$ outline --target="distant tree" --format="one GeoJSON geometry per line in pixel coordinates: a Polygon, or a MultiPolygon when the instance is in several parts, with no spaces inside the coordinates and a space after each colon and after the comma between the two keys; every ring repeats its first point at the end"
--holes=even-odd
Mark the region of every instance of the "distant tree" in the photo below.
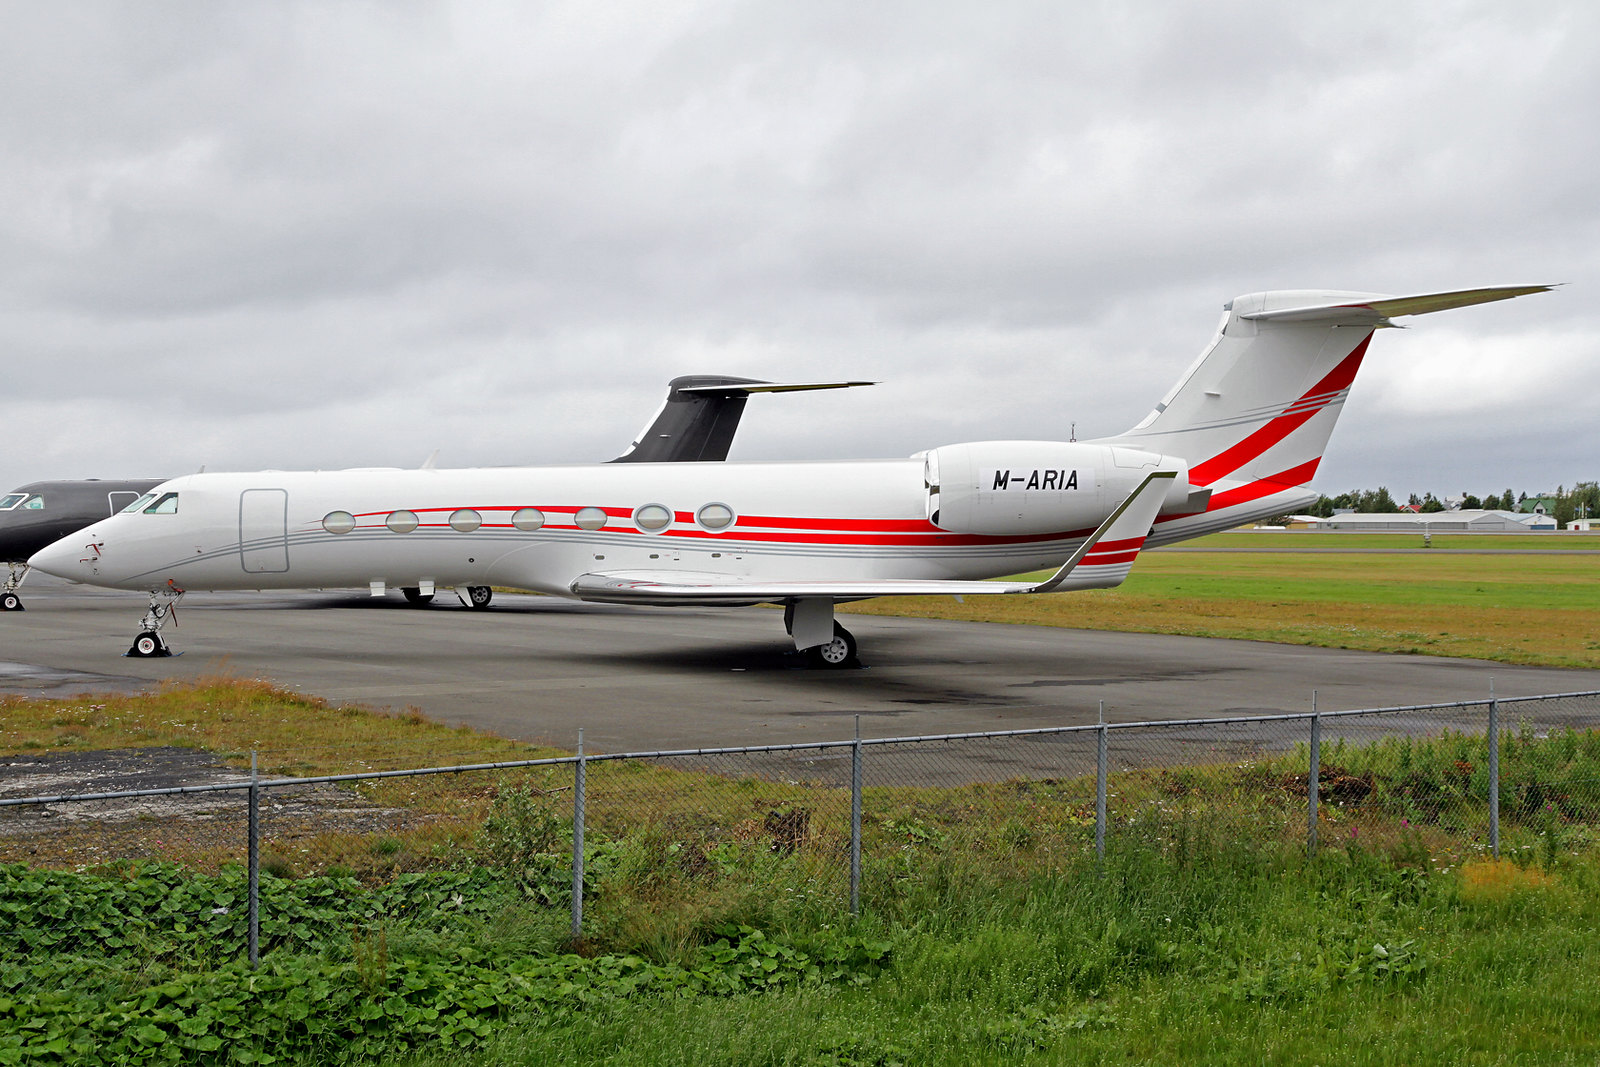
{"type": "Polygon", "coordinates": [[[1376,490],[1370,493],[1363,493],[1360,508],[1362,512],[1381,513],[1392,513],[1398,510],[1398,506],[1394,500],[1387,487],[1381,486],[1376,490]]]}
{"type": "Polygon", "coordinates": [[[1442,512],[1446,510],[1444,503],[1433,496],[1431,492],[1425,493],[1421,505],[1421,513],[1435,513],[1442,512]]]}
{"type": "Polygon", "coordinates": [[[1462,508],[1465,510],[1480,510],[1486,507],[1484,502],[1477,497],[1470,494],[1466,494],[1463,499],[1462,508]]]}
{"type": "MultiPolygon", "coordinates": [[[[1409,494],[1408,501],[1408,505],[1411,505],[1420,507],[1425,501],[1414,492],[1409,494]]],[[[1427,495],[1431,498],[1431,493],[1427,495]]]]}
{"type": "Polygon", "coordinates": [[[1517,499],[1514,495],[1512,490],[1507,488],[1501,496],[1501,502],[1499,506],[1501,510],[1510,511],[1515,511],[1517,506],[1517,499]]]}
{"type": "Polygon", "coordinates": [[[1577,483],[1573,491],[1574,503],[1578,510],[1578,518],[1591,518],[1600,516],[1600,483],[1590,481],[1577,483]]]}

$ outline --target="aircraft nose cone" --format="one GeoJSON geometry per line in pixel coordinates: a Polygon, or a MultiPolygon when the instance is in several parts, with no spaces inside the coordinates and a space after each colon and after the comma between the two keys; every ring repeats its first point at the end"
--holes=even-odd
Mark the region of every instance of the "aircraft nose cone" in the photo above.
{"type": "Polygon", "coordinates": [[[28,561],[30,568],[58,577],[73,581],[84,581],[93,576],[95,569],[92,561],[85,558],[94,556],[94,550],[89,547],[90,540],[82,530],[49,545],[35,553],[28,561]]]}

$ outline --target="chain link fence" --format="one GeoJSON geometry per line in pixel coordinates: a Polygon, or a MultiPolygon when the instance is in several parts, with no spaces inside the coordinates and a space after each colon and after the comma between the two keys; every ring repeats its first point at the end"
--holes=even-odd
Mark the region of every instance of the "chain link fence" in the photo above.
{"type": "MultiPolygon", "coordinates": [[[[605,896],[597,887],[625,883],[635,904],[785,892],[822,911],[851,912],[910,872],[955,854],[1042,871],[1116,848],[1158,848],[1176,853],[1218,844],[1307,850],[1376,849],[1440,868],[1501,854],[1530,861],[1594,841],[1600,831],[1600,691],[1501,700],[1209,720],[1127,723],[909,738],[864,738],[790,745],[611,754],[578,755],[504,762],[420,767],[362,765],[342,774],[305,776],[307,753],[260,753],[250,773],[200,749],[132,749],[102,754],[90,779],[53,756],[10,756],[0,795],[0,962],[78,940],[138,937],[112,914],[84,914],[42,871],[164,869],[203,877],[129,881],[129,891],[165,894],[158,902],[218,958],[256,958],[298,936],[274,905],[292,899],[303,916],[308,894],[340,892],[336,884],[405,887],[417,872],[496,870],[583,935],[584,907],[605,896]]],[[[448,909],[450,892],[416,889],[406,907],[448,909]]]]}

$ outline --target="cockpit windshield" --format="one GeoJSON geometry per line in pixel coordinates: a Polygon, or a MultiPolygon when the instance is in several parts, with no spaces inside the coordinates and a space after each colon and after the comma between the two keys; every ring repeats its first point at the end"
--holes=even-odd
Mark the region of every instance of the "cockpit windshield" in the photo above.
{"type": "Polygon", "coordinates": [[[156,494],[147,492],[121,510],[120,514],[129,514],[141,511],[156,498],[156,494]]]}
{"type": "Polygon", "coordinates": [[[23,510],[42,510],[44,507],[44,502],[41,496],[30,496],[22,506],[23,510]]]}
{"type": "Polygon", "coordinates": [[[0,511],[10,510],[14,508],[24,500],[28,495],[24,493],[12,493],[0,498],[0,511]]]}
{"type": "Polygon", "coordinates": [[[144,509],[144,514],[175,514],[178,510],[178,494],[173,492],[161,495],[155,502],[144,509]]]}

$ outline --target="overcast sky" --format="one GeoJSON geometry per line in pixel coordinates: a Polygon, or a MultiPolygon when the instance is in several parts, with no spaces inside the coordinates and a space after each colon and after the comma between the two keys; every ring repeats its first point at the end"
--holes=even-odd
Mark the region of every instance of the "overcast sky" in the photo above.
{"type": "Polygon", "coordinates": [[[877,378],[875,389],[753,399],[733,459],[888,457],[965,439],[1112,435],[1139,421],[1208,341],[1223,301],[1257,289],[1322,287],[1399,294],[1503,283],[1571,283],[1555,293],[1413,319],[1376,339],[1315,484],[1329,494],[1358,485],[1442,493],[1540,489],[1600,477],[1600,12],[1594,3],[948,3],[203,3],[7,4],[0,56],[0,336],[6,393],[0,482],[235,469],[418,465],[437,448],[440,466],[590,461],[621,452],[679,373],[720,372],[784,380],[877,378]]]}

